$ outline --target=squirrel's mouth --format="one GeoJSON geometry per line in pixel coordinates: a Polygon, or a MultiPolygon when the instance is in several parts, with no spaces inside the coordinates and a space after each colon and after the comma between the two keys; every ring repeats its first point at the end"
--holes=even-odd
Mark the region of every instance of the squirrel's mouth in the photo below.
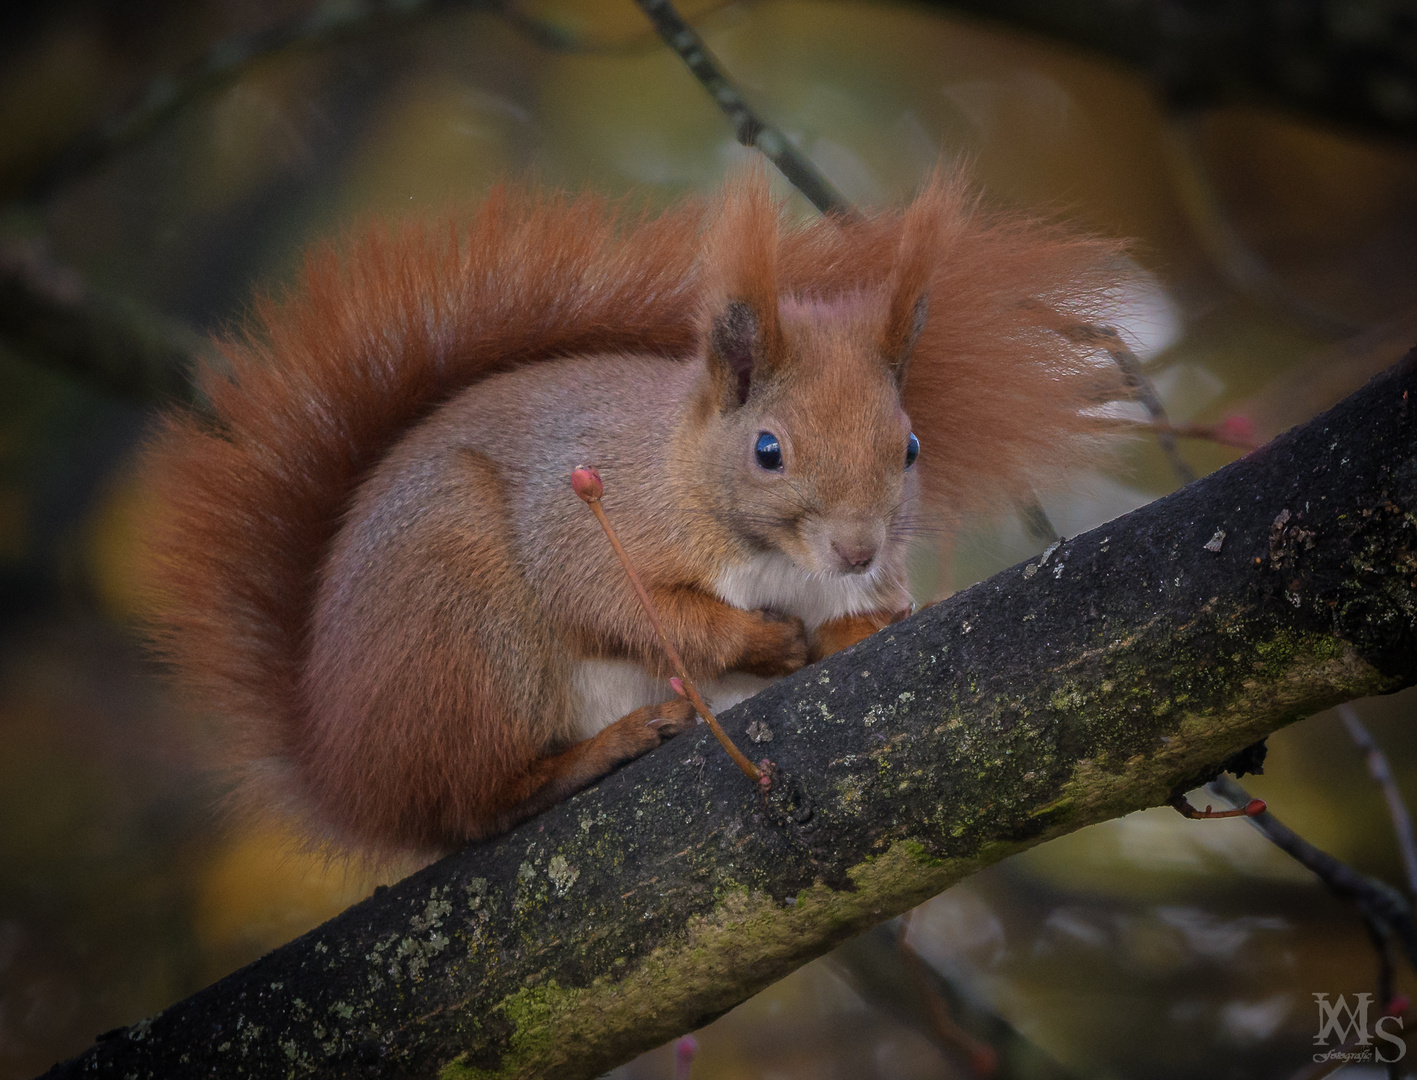
{"type": "Polygon", "coordinates": [[[822,519],[803,530],[802,540],[809,554],[810,568],[815,573],[836,578],[868,579],[875,576],[885,559],[889,539],[884,522],[869,519],[840,521],[822,519]]]}

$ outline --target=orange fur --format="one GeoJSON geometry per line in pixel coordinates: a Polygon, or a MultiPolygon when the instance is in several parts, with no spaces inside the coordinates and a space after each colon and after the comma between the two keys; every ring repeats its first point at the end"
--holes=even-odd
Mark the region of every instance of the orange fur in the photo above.
{"type": "MultiPolygon", "coordinates": [[[[810,602],[797,619],[727,601],[771,594],[774,554],[804,567],[840,551],[880,551],[877,593],[843,572],[843,583],[895,610],[903,558],[893,530],[994,506],[1053,481],[1097,451],[1097,432],[1081,411],[1115,386],[1086,350],[1052,328],[1091,314],[1112,284],[1115,245],[981,210],[960,182],[935,179],[909,211],[788,229],[757,174],[735,184],[713,210],[695,202],[651,220],[592,196],[542,197],[499,189],[467,222],[375,228],[342,249],[316,248],[290,298],[259,301],[248,333],[220,344],[228,369],[201,374],[216,422],[180,413],[165,418],[146,465],[166,509],[151,538],[154,623],[163,648],[186,683],[231,721],[231,755],[266,801],[284,802],[337,842],[375,849],[440,849],[495,832],[594,779],[690,723],[681,703],[643,704],[587,740],[570,701],[588,662],[624,662],[659,678],[664,663],[614,561],[565,479],[574,464],[597,464],[607,481],[606,503],[695,676],[786,673],[809,659],[810,602]],[[750,439],[764,423],[779,427],[804,512],[752,464],[750,439]],[[906,412],[924,447],[917,471],[900,477],[906,412]],[[715,352],[720,340],[752,357],[741,388],[715,352]],[[928,293],[928,316],[911,351],[911,323],[920,294],[928,293]],[[901,392],[892,381],[900,351],[910,352],[901,392]],[[635,415],[655,401],[671,415],[635,415]],[[734,322],[735,301],[755,317],[734,322]]],[[[826,612],[855,627],[865,612],[826,612]]]]}

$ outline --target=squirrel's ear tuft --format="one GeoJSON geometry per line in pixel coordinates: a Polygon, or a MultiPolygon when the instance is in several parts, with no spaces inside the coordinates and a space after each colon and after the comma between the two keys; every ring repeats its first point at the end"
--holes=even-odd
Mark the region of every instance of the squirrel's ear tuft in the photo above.
{"type": "Polygon", "coordinates": [[[776,266],[780,213],[769,194],[767,176],[759,164],[727,184],[715,219],[705,240],[704,271],[704,341],[710,373],[721,386],[726,404],[744,404],[753,385],[766,378],[785,361],[785,346],[780,325],[776,287],[776,266]]]}
{"type": "Polygon", "coordinates": [[[728,302],[714,318],[709,333],[709,356],[711,365],[716,364],[726,367],[732,396],[739,405],[746,401],[751,385],[757,356],[761,351],[759,341],[760,322],[751,305],[739,299],[728,302]]]}
{"type": "Polygon", "coordinates": [[[932,177],[902,217],[900,242],[889,285],[889,308],[882,340],[882,354],[898,385],[903,384],[911,353],[928,320],[930,283],[937,263],[942,255],[946,206],[946,191],[940,176],[932,177]]]}

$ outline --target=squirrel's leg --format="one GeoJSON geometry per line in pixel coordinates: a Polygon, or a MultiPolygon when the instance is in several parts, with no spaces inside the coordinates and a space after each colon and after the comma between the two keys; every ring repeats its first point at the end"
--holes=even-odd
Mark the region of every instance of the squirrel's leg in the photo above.
{"type": "MultiPolygon", "coordinates": [[[[713,678],[732,670],[770,677],[788,675],[808,663],[810,646],[807,633],[801,619],[764,610],[747,610],[734,607],[695,587],[652,587],[649,591],[668,636],[678,649],[687,668],[695,678],[713,678]]],[[[635,651],[654,669],[672,675],[657,639],[648,633],[635,651]]]]}
{"type": "Polygon", "coordinates": [[[693,728],[698,722],[690,702],[676,699],[636,709],[591,737],[560,752],[543,756],[533,763],[515,793],[521,799],[499,814],[494,831],[503,831],[591,785],[617,767],[646,753],[670,738],[693,728]]]}

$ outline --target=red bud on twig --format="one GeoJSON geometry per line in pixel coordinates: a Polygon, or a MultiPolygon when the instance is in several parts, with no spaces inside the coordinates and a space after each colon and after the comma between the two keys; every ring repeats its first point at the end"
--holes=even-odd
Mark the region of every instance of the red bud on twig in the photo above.
{"type": "Polygon", "coordinates": [[[1215,812],[1208,803],[1203,811],[1194,807],[1182,796],[1178,796],[1169,804],[1186,818],[1198,820],[1208,820],[1243,817],[1254,817],[1265,812],[1268,807],[1262,799],[1252,799],[1243,807],[1215,812]]]}
{"type": "Polygon", "coordinates": [[[689,1080],[691,1066],[698,1049],[698,1043],[692,1035],[685,1035],[676,1041],[675,1052],[676,1061],[675,1068],[675,1080],[689,1080]]]}
{"type": "Polygon", "coordinates": [[[584,466],[573,470],[571,480],[572,486],[578,496],[587,503],[601,499],[603,494],[603,483],[596,469],[584,466]]]}

